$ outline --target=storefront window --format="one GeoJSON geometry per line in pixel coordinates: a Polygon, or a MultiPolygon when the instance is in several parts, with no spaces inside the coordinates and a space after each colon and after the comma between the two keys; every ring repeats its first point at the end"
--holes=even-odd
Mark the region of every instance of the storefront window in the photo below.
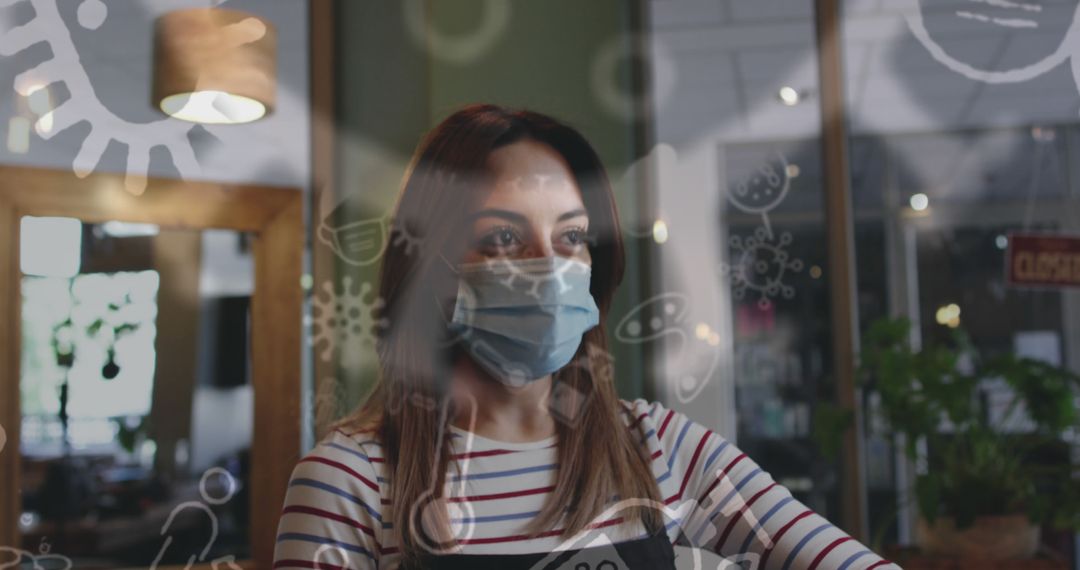
{"type": "MultiPolygon", "coordinates": [[[[1056,284],[1020,282],[1010,278],[1010,265],[1027,235],[1063,238],[1080,234],[1080,193],[1076,180],[1077,117],[1080,101],[1070,61],[1080,42],[1075,36],[1076,2],[878,2],[846,0],[843,34],[860,304],[864,331],[883,316],[902,317],[912,322],[911,343],[916,346],[943,346],[960,330],[970,338],[972,354],[985,361],[1009,355],[1034,359],[1056,367],[1080,368],[1080,293],[1065,286],[1065,276],[1056,284]]],[[[918,475],[927,469],[890,446],[894,435],[873,419],[882,400],[872,392],[866,395],[871,418],[866,457],[873,528],[893,541],[912,542],[920,515],[910,490],[918,475]]],[[[1000,378],[982,378],[979,394],[992,403],[1009,402],[1014,394],[1000,378]]],[[[1073,548],[1070,534],[1043,528],[1045,544],[1066,557],[1073,548]]],[[[1031,432],[1023,423],[991,417],[999,432],[1031,432]]]]}

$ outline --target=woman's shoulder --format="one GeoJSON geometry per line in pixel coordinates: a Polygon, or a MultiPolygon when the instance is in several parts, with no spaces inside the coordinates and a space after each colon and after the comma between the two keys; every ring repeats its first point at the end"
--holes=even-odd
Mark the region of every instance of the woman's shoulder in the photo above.
{"type": "Polygon", "coordinates": [[[645,441],[651,442],[666,450],[681,449],[685,440],[690,439],[693,443],[706,442],[711,446],[721,444],[725,441],[720,435],[710,430],[700,423],[696,422],[684,414],[659,402],[639,398],[634,400],[619,400],[625,411],[624,418],[629,428],[639,430],[645,441]]]}
{"type": "Polygon", "coordinates": [[[313,481],[332,484],[339,488],[353,489],[366,493],[372,492],[379,493],[383,476],[383,449],[376,434],[371,431],[349,431],[343,428],[335,428],[321,439],[298,463],[293,474],[293,481],[313,481]]]}

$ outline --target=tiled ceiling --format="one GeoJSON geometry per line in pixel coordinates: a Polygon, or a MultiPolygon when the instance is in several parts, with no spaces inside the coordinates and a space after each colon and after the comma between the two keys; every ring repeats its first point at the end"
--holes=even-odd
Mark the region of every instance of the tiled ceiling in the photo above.
{"type": "MultiPolygon", "coordinates": [[[[963,76],[933,56],[930,47],[917,39],[908,17],[920,13],[930,39],[940,45],[944,54],[976,69],[999,72],[1042,62],[1059,50],[1080,52],[1080,35],[1065,41],[1068,30],[1080,31],[1073,23],[1078,0],[847,0],[843,2],[846,89],[853,132],[878,134],[1053,123],[1075,123],[1080,115],[1080,94],[1067,60],[1026,81],[992,83],[963,76]]],[[[665,141],[719,140],[732,142],[813,137],[819,132],[814,14],[812,0],[650,0],[651,33],[658,53],[666,54],[656,64],[674,66],[679,87],[657,107],[658,135],[665,141]],[[788,85],[811,95],[793,108],[781,103],[776,93],[788,85]]]]}

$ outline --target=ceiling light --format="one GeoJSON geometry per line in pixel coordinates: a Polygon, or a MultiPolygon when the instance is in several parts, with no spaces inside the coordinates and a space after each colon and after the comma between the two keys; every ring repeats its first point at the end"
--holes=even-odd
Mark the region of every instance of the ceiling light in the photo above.
{"type": "Polygon", "coordinates": [[[653,229],[653,236],[655,243],[662,244],[666,242],[668,238],[668,228],[666,224],[663,220],[658,219],[654,222],[653,229]]]}
{"type": "Polygon", "coordinates": [[[170,12],[159,18],[156,25],[155,63],[153,92],[156,105],[165,113],[177,119],[204,124],[241,124],[258,120],[272,112],[276,101],[276,54],[277,34],[272,25],[262,19],[244,12],[219,8],[196,8],[170,12]]]}
{"type": "Polygon", "coordinates": [[[959,327],[960,323],[961,308],[957,304],[952,303],[941,307],[936,311],[935,318],[939,324],[953,328],[959,327]]]}
{"type": "Polygon", "coordinates": [[[927,210],[929,206],[929,199],[927,195],[923,193],[918,193],[911,196],[909,202],[912,209],[918,212],[921,212],[927,210]]]}
{"type": "Polygon", "coordinates": [[[795,88],[788,86],[784,86],[779,91],[778,96],[782,103],[788,106],[793,106],[799,103],[801,99],[801,94],[795,88]]]}

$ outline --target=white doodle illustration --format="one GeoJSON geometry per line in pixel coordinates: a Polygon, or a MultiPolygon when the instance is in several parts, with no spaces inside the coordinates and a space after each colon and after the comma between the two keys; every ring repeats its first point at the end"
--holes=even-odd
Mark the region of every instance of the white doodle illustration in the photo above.
{"type": "MultiPolygon", "coordinates": [[[[189,570],[198,562],[204,564],[217,539],[218,531],[218,519],[210,506],[219,506],[225,504],[234,496],[238,489],[236,481],[228,471],[219,467],[214,467],[207,470],[200,479],[199,486],[199,491],[202,501],[186,501],[176,506],[170,514],[162,528],[160,534],[166,538],[160,550],[148,570],[157,570],[174,539],[171,534],[167,535],[177,516],[185,510],[192,509],[205,513],[210,523],[210,536],[206,545],[200,553],[189,555],[184,570],[189,570]],[[213,496],[209,490],[210,482],[214,476],[222,478],[225,482],[225,492],[220,496],[213,496]]],[[[210,564],[214,570],[225,568],[229,570],[240,570],[233,555],[229,555],[212,560],[210,564]]]]}
{"type": "Polygon", "coordinates": [[[752,237],[731,236],[729,243],[737,255],[731,264],[721,264],[719,273],[732,281],[734,298],[741,301],[749,291],[758,294],[758,306],[764,310],[772,306],[772,299],[779,297],[790,299],[794,297],[795,289],[784,281],[788,273],[799,272],[805,267],[802,260],[791,257],[785,248],[792,244],[793,239],[790,233],[783,232],[777,241],[770,238],[764,227],[758,227],[752,237]]]}
{"type": "Polygon", "coordinates": [[[314,329],[310,342],[314,346],[322,345],[321,358],[328,363],[336,350],[340,356],[342,366],[350,370],[355,370],[362,364],[360,360],[364,355],[359,347],[375,347],[378,331],[389,326],[389,320],[378,315],[385,304],[384,300],[374,296],[372,285],[365,282],[354,288],[351,276],[344,276],[342,280],[342,287],[340,291],[330,282],[323,283],[323,293],[314,297],[313,323],[314,329]]]}
{"type": "MultiPolygon", "coordinates": [[[[440,493],[433,487],[424,491],[411,507],[408,521],[410,533],[417,544],[432,554],[449,554],[461,551],[460,541],[467,540],[472,537],[476,529],[476,511],[470,501],[466,499],[470,465],[478,413],[478,403],[472,395],[463,393],[467,399],[470,417],[467,431],[461,439],[463,450],[455,461],[456,468],[455,473],[446,475],[446,493],[440,493]],[[450,523],[450,537],[445,537],[428,530],[439,518],[432,510],[444,508],[450,523]]],[[[439,426],[436,442],[442,442],[448,436],[451,399],[445,397],[440,408],[439,426]]],[[[433,482],[438,480],[436,469],[440,466],[443,446],[439,445],[436,451],[429,480],[433,482]]]]}
{"type": "MultiPolygon", "coordinates": [[[[650,508],[661,514],[663,519],[675,521],[684,529],[698,522],[708,522],[701,519],[707,514],[693,499],[680,502],[676,507],[646,499],[624,499],[607,508],[593,519],[593,523],[573,536],[566,539],[550,553],[532,566],[532,570],[555,568],[561,570],[576,570],[583,568],[598,570],[615,570],[629,567],[619,556],[615,546],[616,542],[608,534],[608,527],[598,526],[602,523],[616,518],[619,513],[631,508],[650,508]],[[566,552],[579,549],[567,560],[559,562],[566,552]]],[[[691,546],[691,566],[688,570],[701,570],[703,566],[699,548],[691,546]]],[[[757,568],[759,555],[748,553],[737,558],[741,561],[749,562],[749,566],[734,566],[738,568],[757,568]]],[[[703,525],[712,532],[701,535],[700,545],[714,538],[715,530],[711,524],[703,525]]],[[[680,563],[679,569],[688,568],[680,563]]]]}
{"type": "Polygon", "coordinates": [[[566,279],[567,275],[573,273],[580,273],[588,270],[588,265],[567,261],[560,258],[551,269],[540,265],[533,271],[525,269],[515,264],[513,259],[506,258],[492,258],[485,261],[486,266],[504,276],[500,283],[510,289],[526,288],[529,295],[537,299],[541,299],[540,287],[548,283],[557,282],[559,286],[559,293],[565,293],[571,288],[566,279]]]}
{"type": "Polygon", "coordinates": [[[1076,2],[1038,3],[1030,1],[992,0],[969,0],[969,9],[957,9],[945,6],[942,13],[933,13],[926,0],[905,0],[904,11],[909,28],[918,41],[927,49],[932,57],[947,68],[970,79],[991,84],[1016,83],[1030,80],[1049,72],[1070,59],[1075,83],[1080,91],[1080,63],[1076,57],[1080,47],[1080,13],[1076,2]],[[1018,33],[1060,34],[1060,43],[1051,46],[1052,51],[1031,46],[1024,61],[1009,62],[1012,67],[997,70],[981,68],[964,61],[945,46],[949,43],[937,40],[927,21],[928,14],[934,17],[952,18],[975,27],[995,26],[1018,33]]]}
{"type": "MultiPolygon", "coordinates": [[[[47,140],[56,134],[82,122],[89,122],[91,129],[73,162],[73,172],[80,177],[86,177],[95,170],[110,141],[116,141],[128,147],[125,188],[136,196],[145,190],[151,150],[160,146],[167,149],[180,175],[186,178],[196,176],[202,171],[188,137],[195,125],[172,118],[146,123],[133,123],[117,116],[97,98],[92,82],[81,62],[70,31],[61,16],[55,0],[0,0],[0,9],[22,2],[30,2],[36,14],[30,22],[9,30],[0,37],[0,55],[10,56],[43,42],[48,44],[52,52],[52,59],[18,75],[15,80],[15,90],[23,96],[28,96],[43,85],[59,82],[65,83],[71,95],[69,99],[39,119],[37,125],[38,135],[47,140]],[[51,129],[41,127],[50,123],[51,129]]],[[[99,28],[107,16],[107,7],[99,0],[83,0],[77,13],[79,24],[89,29],[99,28]]]]}
{"type": "Polygon", "coordinates": [[[704,342],[694,343],[691,339],[703,340],[693,334],[686,320],[689,310],[689,300],[683,293],[667,292],[649,298],[628,311],[615,328],[616,339],[627,344],[642,344],[670,336],[675,338],[671,359],[689,372],[680,373],[675,386],[677,399],[683,403],[689,403],[701,393],[719,368],[722,352],[704,342]]]}
{"type": "Polygon", "coordinates": [[[312,561],[314,570],[346,570],[349,568],[348,563],[348,555],[344,548],[330,544],[322,544],[316,551],[312,561]],[[333,553],[338,561],[337,563],[332,563],[326,562],[324,565],[324,558],[329,553],[333,553]]]}
{"type": "Polygon", "coordinates": [[[378,261],[384,253],[387,245],[388,231],[388,221],[385,217],[350,222],[334,229],[328,226],[325,218],[317,231],[320,240],[331,248],[340,259],[351,265],[358,266],[365,266],[370,265],[378,261]]]}
{"type": "Polygon", "coordinates": [[[51,553],[51,547],[43,537],[39,546],[39,550],[37,554],[27,551],[10,547],[0,547],[0,570],[28,568],[30,570],[69,570],[73,568],[73,563],[71,559],[65,556],[51,553]],[[10,555],[12,559],[5,559],[10,555]]]}
{"type": "Polygon", "coordinates": [[[405,13],[405,20],[408,31],[416,46],[435,58],[454,64],[465,64],[475,60],[489,51],[504,34],[510,20],[510,0],[483,0],[483,16],[475,30],[468,33],[451,36],[431,27],[427,4],[421,0],[406,0],[401,3],[405,13]]]}
{"type": "Polygon", "coordinates": [[[369,266],[379,261],[385,253],[389,245],[404,248],[405,255],[413,255],[418,252],[423,243],[420,235],[412,230],[404,221],[385,215],[348,222],[338,226],[333,225],[333,213],[349,201],[348,195],[335,204],[332,190],[321,186],[317,191],[319,198],[319,205],[317,215],[320,222],[316,234],[321,242],[328,246],[342,262],[353,266],[362,267],[369,266]]]}
{"type": "Polygon", "coordinates": [[[590,73],[592,91],[605,110],[618,117],[631,121],[640,121],[642,113],[649,114],[664,106],[676,87],[677,81],[676,66],[665,45],[653,37],[616,35],[601,46],[593,60],[590,73]],[[626,68],[624,58],[630,56],[648,63],[643,67],[650,72],[647,82],[651,85],[650,89],[635,90],[630,82],[620,70],[626,68]]]}
{"type": "Polygon", "coordinates": [[[782,202],[791,188],[791,182],[789,164],[785,156],[779,152],[774,152],[768,160],[748,172],[734,171],[733,176],[729,177],[727,196],[732,205],[744,212],[761,215],[763,226],[771,239],[773,233],[768,213],[782,202]]]}

